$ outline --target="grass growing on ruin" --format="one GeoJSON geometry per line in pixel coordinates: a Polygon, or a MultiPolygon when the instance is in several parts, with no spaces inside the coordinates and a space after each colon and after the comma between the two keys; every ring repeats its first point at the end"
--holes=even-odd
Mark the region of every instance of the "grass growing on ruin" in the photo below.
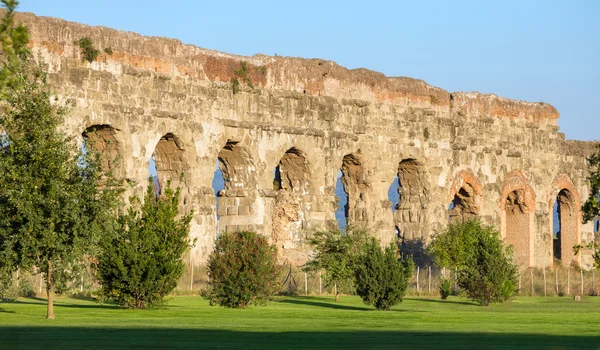
{"type": "Polygon", "coordinates": [[[522,297],[510,303],[481,307],[456,296],[445,302],[438,299],[410,298],[388,312],[377,311],[364,305],[358,297],[342,297],[340,303],[334,303],[332,297],[286,297],[263,307],[251,307],[245,310],[210,307],[206,301],[198,297],[176,297],[164,309],[135,311],[119,309],[111,305],[100,305],[91,301],[62,298],[56,300],[56,321],[45,320],[45,299],[22,299],[13,303],[0,303],[0,347],[8,349],[121,348],[141,347],[150,348],[170,348],[174,347],[236,349],[282,349],[289,348],[322,349],[354,349],[369,348],[386,349],[453,348],[512,349],[516,347],[567,349],[599,348],[600,344],[600,329],[598,323],[600,312],[600,298],[586,297],[580,302],[558,297],[538,298],[522,297]]]}

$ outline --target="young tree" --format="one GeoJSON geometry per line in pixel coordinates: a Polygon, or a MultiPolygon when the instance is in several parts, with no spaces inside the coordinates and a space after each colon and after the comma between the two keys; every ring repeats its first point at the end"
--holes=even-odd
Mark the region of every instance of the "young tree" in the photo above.
{"type": "Polygon", "coordinates": [[[188,237],[191,218],[191,212],[180,217],[179,210],[180,189],[172,190],[169,181],[163,195],[155,196],[152,178],[150,177],[142,205],[137,197],[130,198],[131,205],[126,214],[118,217],[118,228],[115,235],[107,237],[101,241],[101,252],[98,258],[98,276],[102,285],[100,293],[103,297],[114,300],[117,304],[128,308],[143,309],[163,303],[166,295],[174,289],[184,270],[183,254],[192,246],[188,237]]]}
{"type": "Polygon", "coordinates": [[[408,286],[409,279],[412,274],[415,265],[411,259],[405,259],[399,260],[397,246],[393,243],[382,249],[379,242],[375,239],[370,239],[364,248],[363,253],[359,255],[356,263],[355,274],[356,292],[363,300],[365,304],[374,306],[379,310],[390,310],[391,307],[401,302],[408,286]]]}
{"type": "Polygon", "coordinates": [[[13,27],[13,12],[17,1],[3,1],[8,10],[0,28],[4,56],[0,76],[3,97],[0,109],[0,124],[5,132],[0,142],[0,269],[6,272],[15,270],[17,266],[22,270],[29,270],[36,266],[45,276],[48,301],[47,318],[54,319],[53,298],[56,271],[74,261],[79,260],[94,247],[101,232],[110,228],[114,210],[119,204],[119,187],[111,176],[106,176],[92,152],[84,152],[76,144],[75,139],[59,131],[66,109],[51,103],[52,95],[42,67],[34,62],[24,43],[27,39],[26,30],[23,26],[13,27]]]}
{"type": "Polygon", "coordinates": [[[333,230],[318,232],[314,234],[310,242],[314,250],[314,255],[311,260],[304,265],[304,270],[314,272],[322,269],[326,270],[325,279],[326,286],[332,287],[335,286],[335,302],[339,301],[339,294],[341,289],[352,289],[356,266],[356,259],[363,249],[368,240],[368,234],[366,230],[348,227],[347,232],[343,234],[338,230],[333,230]]]}
{"type": "Polygon", "coordinates": [[[464,290],[468,297],[485,306],[493,302],[502,302],[511,298],[515,290],[517,275],[517,267],[512,261],[512,247],[506,247],[502,241],[499,232],[491,226],[482,226],[477,218],[469,221],[452,223],[443,231],[433,237],[428,249],[434,258],[438,266],[456,268],[458,273],[457,280],[458,286],[464,290]]]}
{"type": "Polygon", "coordinates": [[[212,305],[216,304],[227,307],[236,308],[245,308],[251,303],[261,304],[265,302],[276,293],[278,286],[277,256],[275,247],[269,244],[267,238],[254,232],[241,231],[224,233],[219,236],[215,249],[208,258],[208,272],[210,279],[209,288],[203,292],[203,296],[209,300],[212,305]]]}

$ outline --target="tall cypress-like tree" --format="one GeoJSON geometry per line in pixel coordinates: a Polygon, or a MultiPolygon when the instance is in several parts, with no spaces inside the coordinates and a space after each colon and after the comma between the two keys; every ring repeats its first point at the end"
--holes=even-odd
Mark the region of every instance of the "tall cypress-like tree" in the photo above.
{"type": "Polygon", "coordinates": [[[94,250],[101,235],[112,228],[115,221],[115,210],[120,204],[120,185],[111,175],[105,173],[93,152],[77,145],[76,139],[58,130],[67,111],[56,104],[41,64],[36,63],[26,49],[27,35],[23,26],[14,27],[13,14],[17,1],[2,0],[8,10],[0,28],[0,35],[4,57],[0,77],[2,100],[0,104],[0,125],[4,131],[0,143],[0,270],[5,272],[14,271],[17,266],[22,270],[38,268],[45,276],[48,301],[47,318],[54,319],[53,296],[56,273],[94,250]]]}

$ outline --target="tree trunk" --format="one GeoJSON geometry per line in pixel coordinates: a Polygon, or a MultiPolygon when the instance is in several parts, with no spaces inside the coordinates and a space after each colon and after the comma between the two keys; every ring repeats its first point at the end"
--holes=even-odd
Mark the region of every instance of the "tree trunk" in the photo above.
{"type": "Polygon", "coordinates": [[[53,274],[52,268],[52,264],[50,260],[48,263],[48,268],[46,276],[47,301],[47,319],[55,319],[53,304],[53,289],[52,272],[53,274]]]}
{"type": "Polygon", "coordinates": [[[337,288],[337,284],[334,284],[334,290],[335,298],[335,302],[339,302],[339,294],[337,288]]]}

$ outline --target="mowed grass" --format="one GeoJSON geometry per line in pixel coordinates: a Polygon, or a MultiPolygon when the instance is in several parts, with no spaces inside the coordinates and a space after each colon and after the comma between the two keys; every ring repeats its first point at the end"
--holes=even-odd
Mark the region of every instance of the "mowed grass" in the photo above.
{"type": "Polygon", "coordinates": [[[567,298],[552,297],[544,298],[522,297],[508,303],[480,307],[464,299],[452,297],[447,301],[431,298],[409,298],[388,312],[377,311],[365,305],[356,297],[344,296],[338,304],[329,297],[284,297],[263,307],[252,307],[243,310],[212,307],[200,297],[175,297],[163,309],[149,310],[127,310],[83,300],[57,298],[55,309],[57,320],[45,320],[45,299],[24,299],[11,303],[0,303],[0,349],[79,349],[92,348],[107,349],[130,348],[162,349],[167,348],[222,349],[513,349],[517,348],[538,349],[600,349],[600,297],[584,297],[579,303],[567,298]]]}

